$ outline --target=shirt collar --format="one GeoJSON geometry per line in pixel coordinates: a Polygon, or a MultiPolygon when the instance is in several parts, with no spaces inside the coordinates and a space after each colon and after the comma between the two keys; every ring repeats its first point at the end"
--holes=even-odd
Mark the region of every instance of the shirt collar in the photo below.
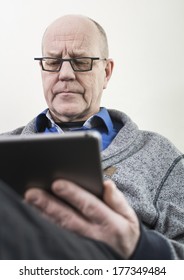
{"type": "MultiPolygon", "coordinates": [[[[89,129],[97,127],[100,125],[106,127],[106,128],[109,134],[112,129],[113,129],[113,124],[109,114],[106,108],[102,107],[101,107],[99,112],[92,116],[85,122],[83,126],[89,129]]],[[[36,117],[36,131],[39,132],[44,132],[46,129],[55,127],[57,132],[63,132],[61,128],[56,124],[52,118],[48,109],[46,109],[36,117]]]]}
{"type": "Polygon", "coordinates": [[[106,128],[108,132],[109,133],[113,128],[113,124],[108,112],[106,108],[102,107],[101,107],[99,112],[89,118],[84,124],[84,126],[90,129],[90,128],[94,128],[95,127],[100,125],[98,124],[103,124],[106,128]]]}

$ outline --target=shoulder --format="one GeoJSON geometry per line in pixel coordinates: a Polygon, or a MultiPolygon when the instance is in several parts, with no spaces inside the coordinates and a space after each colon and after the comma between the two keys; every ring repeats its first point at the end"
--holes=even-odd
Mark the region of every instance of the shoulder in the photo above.
{"type": "Polygon", "coordinates": [[[13,130],[5,132],[0,134],[0,136],[9,136],[14,135],[29,134],[35,134],[36,132],[35,119],[34,119],[30,121],[27,125],[19,127],[13,130]]]}
{"type": "MultiPolygon", "coordinates": [[[[151,147],[153,151],[158,153],[165,150],[167,151],[167,153],[171,155],[172,154],[176,156],[183,154],[177,148],[169,139],[162,135],[158,133],[150,131],[145,131],[143,130],[140,132],[144,135],[145,143],[150,149],[151,147]]],[[[160,156],[162,156],[161,153],[160,156]]]]}
{"type": "Polygon", "coordinates": [[[6,136],[13,135],[20,135],[25,127],[26,126],[22,126],[22,127],[17,128],[11,131],[5,132],[0,134],[0,136],[5,136],[8,135],[6,136]]]}

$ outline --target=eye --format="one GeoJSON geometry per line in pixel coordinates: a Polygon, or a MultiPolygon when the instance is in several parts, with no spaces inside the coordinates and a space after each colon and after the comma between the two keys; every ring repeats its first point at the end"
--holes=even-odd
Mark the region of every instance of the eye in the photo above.
{"type": "Polygon", "coordinates": [[[46,59],[44,60],[47,65],[51,66],[54,65],[52,66],[59,65],[60,64],[60,60],[56,59],[46,59]]]}
{"type": "Polygon", "coordinates": [[[43,58],[42,63],[44,70],[53,71],[58,71],[58,70],[60,67],[61,63],[60,59],[54,58],[43,58]]]}
{"type": "Polygon", "coordinates": [[[73,66],[74,70],[79,71],[89,71],[91,67],[91,59],[89,58],[73,58],[71,61],[71,62],[73,66]]]}
{"type": "Polygon", "coordinates": [[[89,59],[85,59],[81,58],[81,60],[79,57],[78,59],[75,59],[72,61],[76,64],[80,65],[84,65],[89,64],[89,59]]]}

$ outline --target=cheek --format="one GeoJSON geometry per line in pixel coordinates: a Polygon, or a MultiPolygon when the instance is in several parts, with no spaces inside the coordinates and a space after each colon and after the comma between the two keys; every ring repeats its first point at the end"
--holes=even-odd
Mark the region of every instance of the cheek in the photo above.
{"type": "MultiPolygon", "coordinates": [[[[77,77],[77,81],[83,89],[84,93],[83,97],[84,97],[85,100],[87,100],[91,99],[91,97],[93,93],[93,89],[95,81],[92,75],[88,74],[89,75],[85,75],[88,73],[84,73],[84,75],[81,75],[77,77]]],[[[82,74],[81,72],[80,74],[82,74]]]]}
{"type": "Polygon", "coordinates": [[[90,78],[87,84],[87,87],[93,96],[97,96],[100,95],[103,90],[104,81],[103,80],[102,75],[95,75],[91,77],[91,80],[90,78]]]}
{"type": "Polygon", "coordinates": [[[101,87],[101,83],[102,83],[100,75],[95,75],[91,72],[88,76],[81,78],[81,80],[79,81],[82,86],[84,87],[87,92],[93,92],[97,94],[99,90],[101,87]]]}
{"type": "Polygon", "coordinates": [[[52,94],[52,89],[54,85],[56,82],[56,78],[51,75],[46,74],[48,73],[43,73],[42,76],[42,81],[44,93],[45,97],[47,100],[51,98],[52,94]]]}

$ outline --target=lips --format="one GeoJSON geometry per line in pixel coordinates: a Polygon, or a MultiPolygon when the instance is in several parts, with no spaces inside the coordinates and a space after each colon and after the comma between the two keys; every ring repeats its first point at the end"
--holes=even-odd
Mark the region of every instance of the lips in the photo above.
{"type": "Polygon", "coordinates": [[[82,92],[81,91],[72,89],[66,89],[68,90],[64,89],[59,89],[54,91],[53,90],[53,94],[54,96],[59,95],[67,96],[76,94],[80,94],[81,96],[82,92]]]}
{"type": "Polygon", "coordinates": [[[54,93],[53,98],[59,99],[63,101],[66,100],[64,101],[68,100],[69,101],[76,100],[76,98],[82,95],[80,92],[70,91],[66,90],[68,91],[56,91],[58,92],[54,93]]]}
{"type": "Polygon", "coordinates": [[[80,94],[78,92],[70,91],[60,91],[53,94],[56,95],[66,95],[67,97],[67,95],[80,94]]]}
{"type": "Polygon", "coordinates": [[[64,94],[62,95],[77,94],[83,94],[84,89],[77,83],[71,82],[67,81],[69,82],[63,81],[58,81],[54,86],[52,89],[52,91],[53,95],[64,94]]]}
{"type": "Polygon", "coordinates": [[[70,93],[77,93],[77,92],[70,90],[66,91],[61,91],[57,93],[67,93],[65,94],[70,93]]]}

